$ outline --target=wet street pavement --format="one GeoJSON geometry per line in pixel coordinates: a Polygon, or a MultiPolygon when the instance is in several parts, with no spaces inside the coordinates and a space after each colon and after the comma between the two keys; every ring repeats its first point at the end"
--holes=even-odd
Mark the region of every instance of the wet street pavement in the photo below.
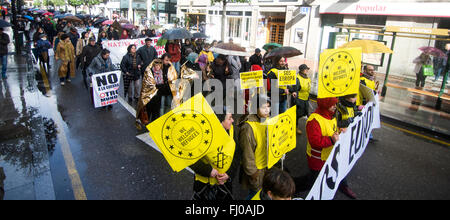
{"type": "MultiPolygon", "coordinates": [[[[96,109],[92,106],[89,94],[82,81],[81,74],[64,86],[59,85],[59,79],[53,67],[51,74],[43,74],[30,68],[25,56],[10,55],[8,62],[8,79],[1,82],[0,105],[0,167],[4,167],[6,176],[5,185],[5,199],[10,200],[23,199],[90,200],[119,199],[128,200],[145,199],[156,200],[179,199],[188,200],[192,197],[193,174],[186,170],[177,173],[173,172],[161,154],[141,139],[146,136],[136,130],[132,113],[135,102],[130,107],[124,102],[114,105],[112,110],[96,109]]],[[[420,130],[409,133],[384,123],[381,129],[375,130],[374,135],[378,141],[370,144],[347,178],[350,186],[360,199],[450,199],[450,141],[438,137],[426,138],[420,136],[420,130]]],[[[287,154],[285,164],[292,176],[304,175],[307,171],[305,135],[298,135],[297,148],[287,154]]],[[[246,195],[235,178],[233,191],[236,199],[243,199],[246,195]]],[[[344,195],[338,192],[334,199],[348,199],[344,195]]],[[[303,126],[306,119],[302,119],[303,126]]]]}

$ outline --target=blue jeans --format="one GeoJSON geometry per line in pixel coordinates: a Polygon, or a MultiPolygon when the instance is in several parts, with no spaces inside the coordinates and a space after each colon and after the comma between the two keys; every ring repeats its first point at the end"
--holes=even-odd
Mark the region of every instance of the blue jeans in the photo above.
{"type": "Polygon", "coordinates": [[[2,68],[1,73],[2,73],[2,77],[6,78],[4,77],[6,77],[7,65],[7,55],[2,55],[4,56],[0,56],[2,68]]]}
{"type": "Polygon", "coordinates": [[[270,115],[276,116],[283,113],[287,110],[287,100],[283,100],[285,101],[276,102],[272,104],[273,106],[271,108],[271,112],[272,114],[270,115]]]}
{"type": "Polygon", "coordinates": [[[172,96],[171,95],[167,95],[165,96],[161,96],[161,101],[160,112],[160,116],[161,116],[170,111],[171,109],[172,100],[172,96]]]}
{"type": "Polygon", "coordinates": [[[281,114],[285,112],[286,112],[287,108],[287,99],[283,101],[280,101],[279,108],[279,114],[281,114]]]}
{"type": "Polygon", "coordinates": [[[439,68],[438,67],[436,71],[435,69],[435,80],[438,80],[440,77],[442,73],[444,68],[442,67],[439,68]]]}
{"type": "Polygon", "coordinates": [[[172,63],[177,72],[178,76],[180,75],[180,62],[174,62],[172,63]]]}

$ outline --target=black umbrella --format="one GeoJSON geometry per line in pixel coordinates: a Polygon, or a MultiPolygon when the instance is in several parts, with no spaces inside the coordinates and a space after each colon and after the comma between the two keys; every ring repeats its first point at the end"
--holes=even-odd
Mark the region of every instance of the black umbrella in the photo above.
{"type": "Polygon", "coordinates": [[[193,38],[200,39],[205,39],[209,37],[203,33],[199,32],[193,34],[193,38]]]}
{"type": "Polygon", "coordinates": [[[185,39],[189,39],[193,38],[193,35],[187,30],[183,28],[174,28],[176,29],[171,29],[166,32],[161,38],[164,39],[168,40],[185,39]]]}
{"type": "Polygon", "coordinates": [[[288,58],[304,54],[299,50],[295,48],[287,46],[283,46],[285,47],[276,48],[271,51],[266,57],[267,58],[275,57],[278,56],[288,58]]]}
{"type": "Polygon", "coordinates": [[[99,18],[101,19],[97,19],[93,24],[94,25],[98,25],[107,20],[109,19],[103,18],[99,18]]]}
{"type": "Polygon", "coordinates": [[[3,20],[0,20],[0,28],[10,27],[12,25],[10,23],[3,20]]]}

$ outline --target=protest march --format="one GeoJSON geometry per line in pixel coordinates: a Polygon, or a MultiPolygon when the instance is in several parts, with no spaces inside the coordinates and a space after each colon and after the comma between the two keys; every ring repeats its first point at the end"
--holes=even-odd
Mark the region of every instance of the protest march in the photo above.
{"type": "MultiPolygon", "coordinates": [[[[119,15],[110,18],[87,15],[80,17],[30,9],[24,11],[19,20],[27,30],[23,32],[30,51],[31,65],[38,74],[24,77],[43,81],[41,91],[46,99],[33,99],[59,109],[65,109],[61,103],[72,106],[73,114],[49,114],[41,118],[45,123],[44,130],[53,125],[46,118],[56,118],[53,132],[46,131],[45,136],[60,135],[55,138],[56,153],[64,156],[64,167],[71,175],[58,177],[71,182],[75,199],[84,199],[80,176],[76,171],[72,156],[89,158],[94,161],[92,154],[83,155],[87,140],[77,140],[81,150],[70,153],[66,148],[78,132],[69,132],[71,128],[87,129],[91,135],[97,135],[98,147],[113,156],[124,157],[123,161],[111,160],[108,165],[120,173],[126,173],[130,179],[123,188],[141,184],[139,189],[154,191],[156,198],[165,198],[165,190],[175,195],[180,189],[187,189],[191,200],[200,201],[271,200],[333,200],[337,198],[359,199],[361,189],[353,185],[352,173],[377,140],[377,130],[382,130],[381,114],[384,98],[380,82],[376,77],[374,65],[366,61],[373,58],[364,46],[339,46],[317,49],[316,62],[306,62],[307,56],[294,63],[293,58],[301,57],[307,48],[298,28],[292,29],[292,36],[296,42],[295,46],[269,42],[258,48],[242,46],[242,42],[234,43],[232,37],[219,40],[205,34],[210,32],[200,29],[201,21],[197,25],[197,31],[177,24],[168,28],[158,25],[140,25],[119,15]],[[129,166],[126,162],[140,160],[145,156],[152,157],[142,166],[160,166],[151,170],[129,166]],[[70,94],[75,91],[80,92],[77,99],[55,99],[52,94],[70,94]],[[89,122],[82,125],[72,122],[74,115],[89,122]],[[141,186],[160,180],[153,190],[141,186]],[[134,180],[134,175],[153,172],[145,178],[134,180]],[[106,135],[114,136],[117,143],[112,143],[106,135]],[[132,148],[138,144],[145,144],[146,148],[132,148]],[[120,143],[127,148],[114,147],[120,143]],[[111,124],[103,125],[103,120],[111,124]]],[[[99,162],[83,169],[83,175],[115,176],[113,173],[89,173],[89,169],[103,168],[99,162]]],[[[417,94],[437,92],[414,88],[414,100],[428,100],[417,94]]],[[[196,203],[185,210],[190,215],[204,212],[196,203]]],[[[418,74],[431,74],[430,65],[421,62],[418,74]]],[[[252,213],[264,213],[264,206],[253,206],[252,213]]],[[[205,211],[217,217],[222,210],[210,208],[205,211]]],[[[411,112],[430,107],[423,106],[415,108],[408,105],[406,111],[411,112]]],[[[227,25],[244,29],[232,18],[227,25]]],[[[413,90],[386,83],[386,85],[409,92],[413,90]]],[[[72,194],[64,187],[58,186],[62,194],[72,194]]],[[[333,36],[333,43],[340,42],[342,36],[333,36]]],[[[265,19],[258,19],[257,25],[265,25],[265,19]]],[[[304,11],[288,11],[293,16],[304,11]]],[[[276,18],[269,14],[271,26],[276,18]]],[[[251,12],[243,14],[251,19],[251,12]]],[[[408,135],[425,136],[413,132],[408,135]]],[[[406,132],[403,127],[395,129],[406,132]]],[[[401,81],[399,76],[392,81],[401,81]]],[[[392,50],[382,53],[393,54],[392,50]]],[[[27,89],[32,91],[30,82],[27,89]]]]}

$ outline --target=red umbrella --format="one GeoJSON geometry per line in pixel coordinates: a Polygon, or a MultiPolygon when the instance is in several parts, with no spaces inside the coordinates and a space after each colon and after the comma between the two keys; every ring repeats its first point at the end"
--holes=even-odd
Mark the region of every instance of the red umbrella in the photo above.
{"type": "Polygon", "coordinates": [[[132,24],[122,24],[121,26],[122,28],[130,30],[135,28],[136,27],[132,24]]]}
{"type": "Polygon", "coordinates": [[[115,21],[109,20],[105,20],[107,21],[103,21],[102,24],[103,25],[110,25],[115,21]]]}
{"type": "Polygon", "coordinates": [[[418,49],[420,50],[426,54],[436,57],[445,57],[446,55],[443,51],[437,48],[433,47],[425,46],[426,47],[422,47],[418,49]]]}
{"type": "Polygon", "coordinates": [[[43,14],[44,16],[49,15],[50,16],[54,16],[54,14],[50,12],[47,12],[43,14]]]}

